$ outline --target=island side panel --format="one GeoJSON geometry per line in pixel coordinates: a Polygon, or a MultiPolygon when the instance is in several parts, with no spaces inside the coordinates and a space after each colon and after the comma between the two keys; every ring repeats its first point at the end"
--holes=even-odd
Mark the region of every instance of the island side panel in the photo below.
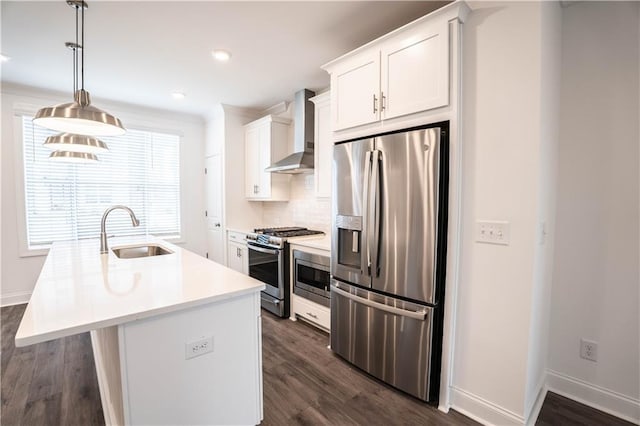
{"type": "Polygon", "coordinates": [[[254,293],[205,305],[124,324],[119,327],[120,354],[125,413],[125,424],[259,424],[262,419],[262,383],[259,291],[254,293]],[[195,342],[207,342],[213,342],[212,351],[187,359],[188,345],[195,342]]]}
{"type": "Polygon", "coordinates": [[[106,426],[107,425],[115,424],[120,425],[124,425],[124,411],[121,378],[118,329],[117,325],[101,329],[90,331],[95,364],[106,426]]]}

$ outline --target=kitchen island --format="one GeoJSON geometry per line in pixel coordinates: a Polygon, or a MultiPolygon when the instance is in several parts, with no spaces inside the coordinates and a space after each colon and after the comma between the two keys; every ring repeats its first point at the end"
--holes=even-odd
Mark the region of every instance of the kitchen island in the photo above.
{"type": "Polygon", "coordinates": [[[49,253],[39,277],[15,338],[16,346],[24,346],[90,331],[105,420],[106,424],[258,424],[262,419],[262,383],[260,293],[263,283],[162,240],[148,237],[111,239],[109,252],[101,256],[98,239],[55,243],[49,253]],[[135,246],[160,246],[155,251],[163,254],[130,258],[142,254],[135,246]]]}

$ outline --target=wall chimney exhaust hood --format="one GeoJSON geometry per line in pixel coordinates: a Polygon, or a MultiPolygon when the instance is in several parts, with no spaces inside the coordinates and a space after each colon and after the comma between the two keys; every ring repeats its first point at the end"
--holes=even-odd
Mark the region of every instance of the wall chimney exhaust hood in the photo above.
{"type": "Polygon", "coordinates": [[[308,172],[313,172],[314,168],[314,104],[309,99],[316,94],[308,89],[303,89],[295,93],[294,139],[294,153],[278,161],[264,170],[267,172],[293,174],[308,172]]]}

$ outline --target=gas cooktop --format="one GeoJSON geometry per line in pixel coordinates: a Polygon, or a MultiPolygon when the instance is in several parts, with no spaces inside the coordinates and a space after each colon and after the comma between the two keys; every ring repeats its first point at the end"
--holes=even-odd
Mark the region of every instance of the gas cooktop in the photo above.
{"type": "Polygon", "coordinates": [[[278,237],[283,238],[288,238],[300,236],[306,236],[310,235],[325,234],[322,231],[310,230],[308,228],[300,227],[273,227],[271,228],[260,228],[254,229],[254,233],[278,237]]]}
{"type": "Polygon", "coordinates": [[[253,233],[249,233],[246,237],[247,241],[268,247],[275,248],[283,248],[287,240],[293,238],[316,235],[324,235],[323,231],[309,230],[308,228],[300,227],[271,227],[269,228],[256,228],[253,233]]]}

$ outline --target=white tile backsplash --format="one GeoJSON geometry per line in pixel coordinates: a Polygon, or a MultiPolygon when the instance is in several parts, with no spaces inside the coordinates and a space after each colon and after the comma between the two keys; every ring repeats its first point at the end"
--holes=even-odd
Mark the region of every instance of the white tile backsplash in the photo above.
{"type": "Polygon", "coordinates": [[[291,192],[290,201],[286,202],[263,202],[263,221],[265,226],[303,226],[311,229],[323,231],[328,234],[330,233],[331,221],[331,198],[316,198],[314,188],[314,174],[300,174],[292,176],[291,183],[291,192]]]}

